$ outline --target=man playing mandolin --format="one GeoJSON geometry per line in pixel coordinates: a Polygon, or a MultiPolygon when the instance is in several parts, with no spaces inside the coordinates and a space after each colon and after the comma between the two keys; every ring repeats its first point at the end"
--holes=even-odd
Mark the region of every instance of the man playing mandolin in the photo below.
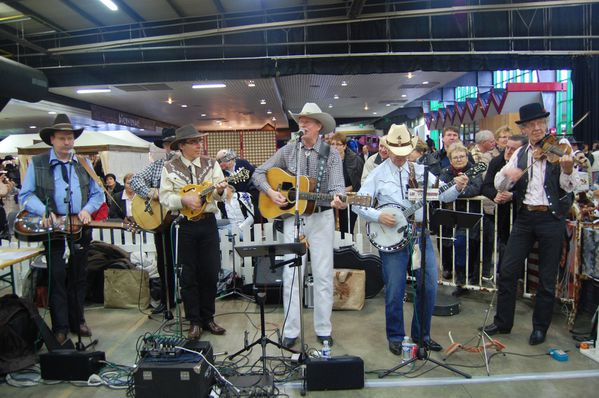
{"type": "Polygon", "coordinates": [[[171,144],[171,150],[180,150],[181,155],[173,158],[165,163],[162,172],[159,194],[161,204],[172,212],[188,210],[196,214],[192,219],[183,218],[180,222],[178,249],[178,260],[182,267],[180,283],[182,296],[186,317],[190,323],[188,339],[199,339],[204,329],[215,335],[225,334],[226,330],[214,322],[215,302],[220,261],[219,242],[215,213],[219,211],[215,201],[222,201],[222,195],[227,185],[222,171],[217,162],[202,155],[204,147],[203,137],[208,135],[200,133],[190,124],[175,130],[175,138],[171,144]],[[187,191],[189,184],[201,186],[200,190],[210,187],[217,188],[207,195],[201,196],[194,190],[187,191]]]}
{"type": "MultiPolygon", "coordinates": [[[[342,165],[339,153],[325,143],[320,135],[328,134],[335,129],[335,121],[331,115],[324,113],[315,103],[306,103],[299,114],[291,114],[302,132],[301,141],[289,143],[278,151],[268,160],[256,169],[253,175],[253,184],[266,194],[275,205],[282,207],[289,205],[286,197],[268,183],[266,176],[267,171],[275,166],[293,173],[315,179],[316,191],[329,194],[343,194],[345,190],[342,165]],[[299,155],[299,170],[296,170],[296,159],[299,155]]],[[[312,272],[314,277],[314,328],[319,342],[327,341],[333,345],[331,318],[333,299],[333,243],[335,226],[332,208],[345,209],[346,205],[336,195],[331,202],[317,201],[314,214],[303,216],[303,234],[306,238],[310,247],[312,272]]],[[[300,333],[299,294],[299,284],[295,267],[286,266],[283,272],[284,288],[283,304],[287,319],[285,324],[282,344],[289,348],[295,344],[300,333]]],[[[284,219],[284,242],[294,242],[294,217],[284,219]]]]}
{"type": "MultiPolygon", "coordinates": [[[[52,127],[43,128],[39,133],[42,140],[52,147],[49,152],[34,156],[29,165],[19,196],[19,203],[29,212],[43,217],[42,222],[45,228],[56,224],[59,215],[75,214],[83,225],[88,224],[91,220],[91,214],[99,209],[104,200],[104,195],[100,187],[87,173],[79,158],[73,155],[74,140],[81,135],[83,128],[74,129],[68,117],[63,114],[58,114],[52,127]]],[[[92,332],[85,322],[84,311],[84,302],[86,291],[86,282],[87,252],[92,236],[91,229],[83,227],[81,236],[77,238],[69,258],[69,266],[73,268],[67,282],[67,265],[64,257],[65,251],[65,238],[44,242],[49,273],[50,309],[53,331],[57,340],[61,344],[65,342],[69,329],[74,333],[79,332],[81,336],[91,336],[92,332]]]]}
{"type": "MultiPolygon", "coordinates": [[[[412,137],[406,126],[393,124],[390,129],[385,142],[389,152],[389,157],[369,174],[358,193],[370,195],[379,202],[377,209],[354,206],[352,210],[371,223],[377,223],[382,225],[381,233],[390,235],[397,231],[401,224],[406,224],[406,214],[401,212],[395,214],[390,209],[395,209],[394,205],[402,204],[411,214],[423,204],[411,204],[408,200],[408,187],[415,188],[423,183],[425,169],[423,165],[409,162],[407,157],[416,147],[419,138],[412,137]]],[[[385,299],[386,333],[390,351],[397,356],[402,354],[401,344],[405,335],[403,313],[403,304],[409,260],[412,255],[412,248],[419,251],[416,239],[412,245],[399,245],[397,250],[380,249],[385,287],[385,299]]],[[[432,314],[436,295],[438,267],[432,241],[427,233],[426,252],[425,297],[421,297],[417,290],[411,329],[412,338],[417,342],[422,332],[424,342],[428,349],[439,352],[443,347],[431,338],[430,334],[432,314]],[[424,314],[424,330],[420,331],[419,314],[424,314]],[[424,311],[419,310],[424,304],[424,311]]],[[[441,201],[450,201],[455,199],[468,183],[468,175],[459,175],[454,182],[455,186],[441,192],[439,196],[441,201]]],[[[420,224],[423,215],[421,209],[415,212],[415,221],[420,224]]],[[[428,186],[432,187],[436,179],[429,171],[428,186]]],[[[415,273],[419,284],[422,270],[418,269],[415,273]]],[[[418,259],[414,266],[418,267],[420,263],[418,259]]],[[[408,235],[407,231],[403,234],[408,235]]]]}
{"type": "Polygon", "coordinates": [[[497,309],[493,324],[486,326],[484,331],[491,336],[497,333],[510,333],[513,326],[516,301],[517,280],[521,273],[523,265],[535,241],[539,243],[539,279],[533,316],[533,330],[529,339],[529,345],[535,345],[543,343],[552,318],[556,279],[564,236],[565,217],[572,203],[572,198],[570,194],[579,183],[578,173],[573,172],[573,159],[571,155],[558,156],[558,164],[553,164],[547,160],[543,153],[553,149],[542,144],[547,132],[547,120],[549,113],[538,102],[522,106],[519,110],[520,120],[516,122],[524,135],[528,137],[530,143],[519,148],[495,177],[495,186],[499,191],[509,187],[515,194],[517,215],[510,234],[501,267],[498,283],[498,294],[497,309]]]}

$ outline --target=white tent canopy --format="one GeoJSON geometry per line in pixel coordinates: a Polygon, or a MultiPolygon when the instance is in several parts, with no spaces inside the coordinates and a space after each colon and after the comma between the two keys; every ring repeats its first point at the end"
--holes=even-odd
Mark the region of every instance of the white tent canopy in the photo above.
{"type": "MultiPolygon", "coordinates": [[[[77,153],[84,154],[99,154],[102,164],[105,173],[112,173],[116,175],[118,180],[122,181],[124,176],[128,173],[138,171],[145,167],[149,162],[149,151],[150,143],[125,130],[118,131],[106,131],[102,132],[92,131],[84,131],[81,135],[75,142],[75,149],[77,153]]],[[[43,153],[50,148],[47,144],[41,142],[36,144],[17,148],[18,153],[21,166],[21,172],[24,173],[29,160],[33,155],[43,153]]],[[[39,140],[39,135],[36,135],[39,140]]]]}
{"type": "Polygon", "coordinates": [[[15,156],[17,155],[17,148],[32,145],[36,141],[40,140],[40,136],[36,133],[31,134],[16,134],[10,135],[3,139],[0,143],[0,156],[12,155],[15,156]]]}

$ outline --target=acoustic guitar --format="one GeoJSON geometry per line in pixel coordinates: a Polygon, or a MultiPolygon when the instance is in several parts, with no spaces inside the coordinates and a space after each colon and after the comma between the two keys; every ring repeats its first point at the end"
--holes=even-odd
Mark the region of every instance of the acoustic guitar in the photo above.
{"type": "MultiPolygon", "coordinates": [[[[42,226],[42,216],[30,213],[25,210],[21,210],[17,215],[14,222],[14,232],[17,239],[24,241],[34,242],[47,240],[48,236],[52,239],[65,235],[74,235],[76,239],[80,236],[84,224],[79,219],[77,215],[65,216],[66,215],[58,216],[54,224],[49,227],[42,226]]],[[[118,222],[100,221],[92,221],[84,226],[114,229],[122,229],[137,232],[138,229],[135,223],[127,221],[118,222]]]]}
{"type": "Polygon", "coordinates": [[[136,224],[142,229],[148,231],[156,231],[160,229],[170,212],[160,204],[159,200],[153,199],[145,199],[138,195],[133,198],[131,210],[136,224]]]}
{"type": "MultiPolygon", "coordinates": [[[[217,188],[210,182],[206,181],[201,184],[189,184],[183,187],[180,192],[181,196],[187,193],[192,192],[196,194],[201,198],[205,198],[202,207],[199,209],[192,209],[185,207],[180,211],[183,216],[192,221],[200,217],[203,213],[208,202],[210,201],[212,192],[217,188]]],[[[251,176],[248,170],[242,167],[233,174],[228,177],[226,177],[224,181],[234,183],[246,181],[251,176]]]]}
{"type": "MultiPolygon", "coordinates": [[[[259,208],[262,215],[267,218],[274,218],[284,214],[294,214],[295,210],[296,186],[296,177],[277,167],[269,169],[266,173],[266,177],[269,184],[274,190],[280,192],[286,199],[288,203],[281,207],[277,205],[270,199],[266,193],[260,191],[259,200],[259,208]]],[[[298,205],[300,214],[313,214],[316,201],[332,201],[335,195],[326,193],[318,193],[314,192],[316,181],[306,176],[300,176],[299,185],[299,201],[298,205]]],[[[344,203],[368,207],[372,207],[372,198],[368,195],[360,195],[351,192],[339,196],[344,203]]]]}

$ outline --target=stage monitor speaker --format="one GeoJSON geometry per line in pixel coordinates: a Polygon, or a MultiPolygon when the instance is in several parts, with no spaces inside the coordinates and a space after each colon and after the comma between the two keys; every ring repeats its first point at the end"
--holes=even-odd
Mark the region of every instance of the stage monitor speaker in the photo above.
{"type": "Polygon", "coordinates": [[[341,356],[327,359],[319,358],[308,358],[306,361],[306,383],[308,391],[331,390],[337,390],[360,389],[364,387],[364,365],[363,361],[360,357],[352,356],[341,356]]]}
{"type": "Polygon", "coordinates": [[[87,381],[90,376],[98,371],[105,366],[105,353],[100,351],[91,352],[79,351],[72,349],[57,349],[50,352],[39,354],[40,360],[41,375],[42,379],[47,380],[78,381],[87,381]]]}
{"type": "MultiPolygon", "coordinates": [[[[135,398],[191,397],[198,398],[205,398],[209,397],[214,381],[214,373],[212,368],[196,354],[185,352],[173,358],[146,356],[140,360],[134,374],[135,398]]],[[[213,349],[210,343],[205,341],[188,341],[184,347],[194,351],[201,352],[209,362],[213,364],[213,349]]]]}
{"type": "Polygon", "coordinates": [[[255,257],[254,278],[254,287],[259,291],[266,291],[266,304],[282,304],[283,274],[283,267],[278,267],[271,271],[271,263],[269,257],[255,257]]]}

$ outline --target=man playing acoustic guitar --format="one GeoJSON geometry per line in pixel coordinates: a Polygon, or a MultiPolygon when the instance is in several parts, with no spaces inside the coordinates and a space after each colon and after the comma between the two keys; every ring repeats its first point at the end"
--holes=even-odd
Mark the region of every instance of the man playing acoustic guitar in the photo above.
{"type": "MultiPolygon", "coordinates": [[[[83,128],[74,129],[68,117],[63,114],[58,114],[52,127],[43,128],[39,133],[42,140],[53,147],[49,152],[34,156],[29,165],[19,198],[19,202],[28,212],[45,217],[41,220],[45,228],[56,223],[57,215],[76,214],[80,222],[85,225],[91,221],[91,214],[99,209],[104,200],[104,195],[100,187],[88,174],[78,158],[73,154],[74,140],[81,135],[83,128]]],[[[65,238],[44,241],[49,273],[50,309],[52,328],[58,343],[62,344],[66,341],[68,329],[85,337],[93,335],[86,323],[84,316],[84,304],[86,288],[87,251],[92,238],[91,229],[86,227],[79,238],[74,243],[74,250],[69,257],[69,267],[76,267],[70,271],[67,284],[67,265],[65,259],[65,238]]]]}
{"type": "MultiPolygon", "coordinates": [[[[280,207],[288,205],[286,197],[269,184],[266,178],[267,171],[275,166],[291,172],[316,179],[316,191],[331,194],[345,194],[342,165],[339,153],[330,149],[320,136],[332,132],[335,127],[335,121],[331,115],[322,112],[315,103],[306,103],[299,114],[291,114],[298,124],[300,129],[304,132],[300,142],[291,142],[279,150],[268,160],[255,170],[252,181],[259,190],[267,194],[274,204],[280,207]],[[300,170],[296,170],[296,160],[299,145],[300,170]]],[[[316,202],[316,208],[313,214],[303,216],[303,233],[310,246],[312,273],[314,277],[314,327],[319,343],[327,339],[332,346],[333,341],[331,335],[332,327],[330,319],[333,301],[333,261],[334,215],[331,207],[343,209],[347,206],[336,195],[331,202],[316,202]]],[[[295,267],[286,266],[283,273],[284,287],[284,308],[287,318],[284,328],[282,344],[289,349],[295,344],[300,333],[299,302],[299,288],[300,282],[297,277],[295,267]]],[[[294,242],[294,217],[284,219],[284,242],[294,242]]]]}
{"type": "Polygon", "coordinates": [[[219,211],[215,201],[222,201],[222,195],[227,184],[221,169],[217,162],[202,155],[204,147],[203,137],[208,135],[199,133],[192,125],[187,125],[175,130],[175,138],[171,144],[171,149],[180,150],[181,155],[166,162],[162,171],[159,194],[161,204],[173,212],[187,209],[202,213],[190,219],[183,218],[180,222],[178,249],[178,260],[182,267],[180,283],[182,296],[186,317],[190,322],[188,339],[199,339],[204,328],[214,335],[224,335],[226,330],[214,322],[215,302],[220,261],[219,240],[215,215],[219,211]],[[182,193],[182,189],[190,184],[210,185],[216,188],[212,193],[204,197],[193,191],[182,193]]]}

